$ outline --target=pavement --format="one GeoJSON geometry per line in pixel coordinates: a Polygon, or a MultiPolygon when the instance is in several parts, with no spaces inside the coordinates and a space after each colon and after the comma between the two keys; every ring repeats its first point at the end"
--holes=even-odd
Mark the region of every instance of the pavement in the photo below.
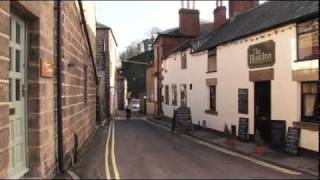
{"type": "Polygon", "coordinates": [[[89,144],[87,149],[75,167],[70,170],[82,179],[104,179],[108,178],[113,179],[194,179],[232,179],[236,178],[265,179],[308,179],[316,177],[303,173],[285,173],[282,170],[241,157],[228,152],[223,149],[214,148],[181,135],[171,134],[171,132],[155,124],[142,119],[132,118],[136,120],[127,120],[124,118],[115,118],[109,125],[101,126],[97,129],[96,133],[89,144]]]}
{"type": "MultiPolygon", "coordinates": [[[[264,156],[259,156],[255,154],[255,143],[237,141],[236,139],[234,142],[234,146],[232,147],[228,146],[224,144],[224,140],[225,140],[224,136],[219,135],[207,130],[199,128],[195,130],[191,133],[189,135],[196,138],[219,146],[251,157],[279,166],[290,169],[298,171],[315,176],[319,176],[319,163],[318,159],[314,157],[300,156],[292,156],[282,152],[276,151],[272,149],[267,146],[265,148],[266,152],[264,156]]],[[[150,118],[151,121],[166,127],[171,128],[171,120],[167,119],[158,119],[150,118]]]]}

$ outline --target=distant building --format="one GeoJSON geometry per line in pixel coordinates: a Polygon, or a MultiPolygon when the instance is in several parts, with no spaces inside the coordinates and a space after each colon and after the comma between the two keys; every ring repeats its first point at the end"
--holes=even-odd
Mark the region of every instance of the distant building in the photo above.
{"type": "Polygon", "coordinates": [[[111,28],[107,26],[97,22],[96,24],[97,36],[96,40],[97,48],[96,54],[97,58],[97,72],[100,80],[99,81],[98,95],[99,97],[100,114],[101,120],[103,120],[111,115],[115,115],[117,108],[117,102],[116,81],[117,51],[117,42],[111,28]]]}
{"type": "Polygon", "coordinates": [[[53,179],[58,169],[67,169],[75,156],[75,152],[82,150],[89,137],[95,132],[96,124],[96,98],[97,76],[95,72],[95,40],[96,36],[95,29],[95,6],[94,2],[70,1],[0,1],[0,19],[1,23],[0,32],[0,156],[0,179],[11,178],[15,179],[20,178],[53,179]],[[62,16],[58,19],[60,12],[62,16]]]}
{"type": "Polygon", "coordinates": [[[141,53],[128,59],[127,61],[122,61],[122,66],[123,74],[127,80],[128,86],[128,92],[130,92],[131,99],[132,98],[138,98],[141,94],[145,95],[146,90],[145,79],[146,79],[145,74],[146,66],[152,61],[153,55],[152,51],[149,50],[141,53]]]}
{"type": "Polygon", "coordinates": [[[201,21],[199,18],[199,10],[194,9],[194,7],[186,8],[182,7],[179,11],[179,26],[175,28],[168,29],[159,33],[154,43],[153,48],[153,53],[154,57],[153,60],[152,65],[148,66],[146,73],[149,74],[146,76],[147,86],[147,111],[149,115],[162,115],[162,103],[163,99],[162,94],[162,88],[163,90],[162,81],[163,77],[161,75],[162,67],[162,62],[165,57],[175,48],[182,43],[185,43],[192,39],[203,36],[209,32],[213,29],[213,23],[206,21],[201,21]]]}

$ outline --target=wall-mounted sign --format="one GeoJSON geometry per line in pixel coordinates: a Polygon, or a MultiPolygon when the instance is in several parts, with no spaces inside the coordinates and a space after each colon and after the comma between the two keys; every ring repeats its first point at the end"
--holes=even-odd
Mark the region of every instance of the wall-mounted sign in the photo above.
{"type": "Polygon", "coordinates": [[[268,40],[270,41],[267,41],[249,46],[248,51],[248,64],[249,68],[257,68],[261,67],[272,66],[275,62],[275,42],[272,40],[268,40]]]}
{"type": "Polygon", "coordinates": [[[238,89],[238,113],[244,114],[248,114],[248,89],[238,89]]]}
{"type": "Polygon", "coordinates": [[[41,66],[41,77],[47,78],[51,78],[54,77],[54,66],[53,62],[49,60],[42,59],[40,60],[41,66]]]}

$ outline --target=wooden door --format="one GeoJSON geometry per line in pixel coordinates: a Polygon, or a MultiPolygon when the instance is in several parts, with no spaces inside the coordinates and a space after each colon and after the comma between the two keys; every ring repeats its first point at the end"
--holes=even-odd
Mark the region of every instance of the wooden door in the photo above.
{"type": "Polygon", "coordinates": [[[26,159],[26,118],[25,87],[25,25],[24,21],[13,15],[11,15],[10,42],[10,54],[9,77],[9,110],[10,130],[9,153],[9,163],[8,176],[11,178],[16,178],[20,177],[27,172],[26,159]]]}

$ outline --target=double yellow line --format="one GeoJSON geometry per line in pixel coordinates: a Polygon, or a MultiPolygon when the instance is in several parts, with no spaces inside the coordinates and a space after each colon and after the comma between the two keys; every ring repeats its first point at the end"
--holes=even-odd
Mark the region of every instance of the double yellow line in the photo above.
{"type": "Polygon", "coordinates": [[[105,163],[106,173],[107,179],[120,179],[120,177],[118,169],[116,164],[115,153],[115,124],[112,120],[109,126],[108,134],[105,151],[105,163]],[[110,137],[111,139],[111,158],[114,175],[116,177],[112,178],[111,177],[109,163],[109,151],[110,137]]]}

